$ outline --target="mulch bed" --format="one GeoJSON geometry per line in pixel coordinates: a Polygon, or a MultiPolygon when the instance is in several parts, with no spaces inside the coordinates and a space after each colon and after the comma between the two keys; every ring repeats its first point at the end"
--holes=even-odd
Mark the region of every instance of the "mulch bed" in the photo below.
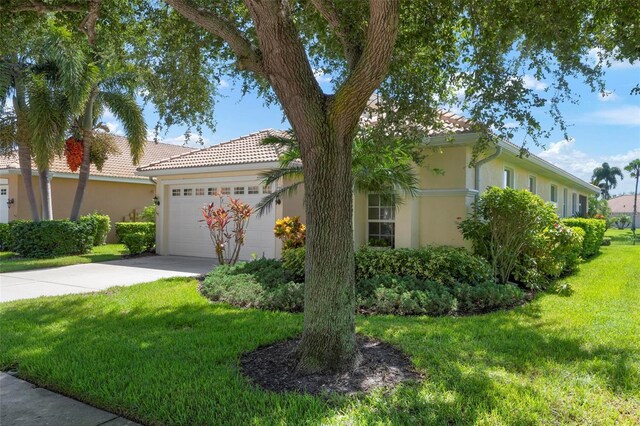
{"type": "Polygon", "coordinates": [[[295,371],[295,360],[294,353],[300,338],[277,342],[243,355],[240,361],[241,370],[255,384],[264,389],[276,392],[293,392],[315,394],[352,394],[360,392],[367,392],[380,387],[391,388],[404,381],[421,379],[421,375],[414,369],[409,358],[399,350],[389,344],[358,335],[357,340],[362,356],[362,361],[356,371],[345,373],[330,373],[301,375],[295,371]]]}

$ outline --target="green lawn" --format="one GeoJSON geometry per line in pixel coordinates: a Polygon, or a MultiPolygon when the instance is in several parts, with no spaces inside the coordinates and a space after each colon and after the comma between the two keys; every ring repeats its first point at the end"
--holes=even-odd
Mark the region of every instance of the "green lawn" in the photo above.
{"type": "Polygon", "coordinates": [[[93,248],[92,252],[84,255],[68,256],[46,259],[30,259],[18,257],[15,253],[9,252],[0,252],[0,273],[19,271],[43,268],[47,268],[65,266],[76,264],[101,262],[118,259],[127,253],[124,244],[109,244],[100,246],[93,248]]]}
{"type": "Polygon", "coordinates": [[[640,411],[640,246],[612,245],[567,280],[575,290],[571,296],[542,295],[529,305],[510,311],[472,317],[451,318],[405,317],[358,317],[358,331],[389,341],[406,351],[425,378],[422,383],[406,384],[395,390],[357,397],[322,398],[292,394],[282,395],[256,390],[239,374],[237,366],[240,353],[301,332],[302,315],[244,310],[209,303],[197,293],[195,280],[180,278],[109,290],[99,294],[56,297],[0,304],[0,369],[17,369],[21,377],[144,423],[167,424],[492,424],[638,424],[640,411]]]}
{"type": "MultiPolygon", "coordinates": [[[[614,244],[624,244],[633,245],[633,236],[632,231],[628,228],[621,230],[615,228],[611,228],[606,231],[605,236],[610,238],[614,244]]],[[[640,230],[636,229],[636,245],[640,245],[640,230]]]]}

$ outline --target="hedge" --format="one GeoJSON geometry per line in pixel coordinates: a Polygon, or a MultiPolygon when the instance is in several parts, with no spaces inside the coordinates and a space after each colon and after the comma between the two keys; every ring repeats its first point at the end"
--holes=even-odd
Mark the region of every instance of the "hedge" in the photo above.
{"type": "Polygon", "coordinates": [[[565,225],[571,227],[577,227],[581,228],[586,232],[583,240],[581,256],[585,258],[591,257],[598,253],[603,242],[606,229],[606,221],[599,219],[573,218],[562,219],[562,221],[565,225]]]}
{"type": "Polygon", "coordinates": [[[68,255],[84,254],[90,251],[93,245],[95,233],[95,228],[92,221],[72,222],[68,220],[51,220],[38,222],[22,221],[13,221],[10,226],[11,249],[23,257],[34,258],[47,258],[68,255]]]}
{"type": "Polygon", "coordinates": [[[0,251],[11,251],[10,248],[11,244],[10,243],[10,228],[8,223],[0,223],[0,251]]]}
{"type": "Polygon", "coordinates": [[[151,222],[119,222],[115,224],[115,231],[119,242],[122,242],[124,235],[139,232],[149,235],[153,235],[155,239],[155,223],[151,222]]]}
{"type": "Polygon", "coordinates": [[[80,222],[92,222],[95,229],[95,232],[93,244],[95,246],[104,245],[106,242],[107,235],[111,228],[111,223],[109,215],[104,215],[97,213],[94,213],[80,217],[80,222]]]}

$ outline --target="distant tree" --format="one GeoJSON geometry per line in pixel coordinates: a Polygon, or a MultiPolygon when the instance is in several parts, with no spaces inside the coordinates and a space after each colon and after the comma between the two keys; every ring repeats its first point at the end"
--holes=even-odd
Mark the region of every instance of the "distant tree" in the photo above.
{"type": "Polygon", "coordinates": [[[640,178],[640,159],[635,159],[628,164],[624,169],[629,172],[631,177],[636,179],[634,195],[634,204],[632,222],[631,228],[633,233],[633,243],[635,246],[636,238],[636,218],[638,210],[637,211],[638,191],[638,185],[640,178]]]}
{"type": "Polygon", "coordinates": [[[621,181],[624,177],[621,169],[617,167],[612,167],[605,161],[601,166],[597,167],[593,170],[592,181],[593,184],[600,187],[603,198],[607,200],[611,198],[610,190],[615,188],[618,182],[616,177],[620,177],[621,181]]]}

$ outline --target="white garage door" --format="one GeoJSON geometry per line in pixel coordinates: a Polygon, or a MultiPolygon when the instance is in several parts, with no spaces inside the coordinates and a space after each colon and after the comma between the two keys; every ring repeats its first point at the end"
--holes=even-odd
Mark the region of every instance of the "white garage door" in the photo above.
{"type": "MultiPolygon", "coordinates": [[[[221,183],[181,185],[173,185],[169,187],[168,200],[169,205],[168,226],[168,254],[175,255],[216,258],[214,246],[205,223],[200,221],[203,219],[201,208],[206,204],[219,199],[213,195],[219,191],[223,194],[230,195],[254,207],[264,196],[265,190],[258,182],[235,182],[231,181],[221,183]]],[[[240,253],[240,260],[249,260],[254,256],[271,258],[275,257],[275,238],[273,234],[273,229],[275,221],[275,208],[260,217],[255,213],[251,216],[247,229],[247,236],[240,253]]]]}

